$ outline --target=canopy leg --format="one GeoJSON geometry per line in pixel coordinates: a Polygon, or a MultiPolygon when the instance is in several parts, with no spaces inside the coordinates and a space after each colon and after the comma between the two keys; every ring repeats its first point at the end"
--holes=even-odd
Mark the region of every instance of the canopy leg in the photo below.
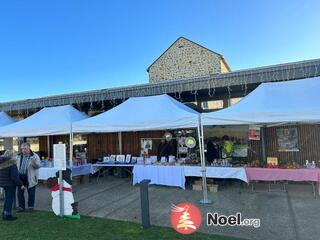
{"type": "Polygon", "coordinates": [[[267,163],[267,158],[266,143],[266,127],[261,127],[261,139],[262,151],[261,155],[262,153],[262,159],[263,165],[266,165],[267,163]]]}
{"type": "Polygon", "coordinates": [[[73,133],[71,130],[70,135],[70,139],[69,146],[70,144],[69,150],[69,154],[70,168],[72,171],[73,163],[73,133]]]}
{"type": "Polygon", "coordinates": [[[47,152],[48,150],[47,156],[49,160],[50,158],[50,136],[47,136],[47,152]]]}
{"type": "Polygon", "coordinates": [[[201,124],[201,129],[202,131],[200,131],[200,129],[199,125],[197,129],[198,131],[199,146],[200,152],[201,167],[202,179],[203,197],[203,199],[199,201],[201,202],[199,203],[206,204],[210,204],[213,202],[209,199],[208,198],[207,186],[206,175],[206,167],[204,155],[204,147],[203,132],[203,127],[201,124]]]}

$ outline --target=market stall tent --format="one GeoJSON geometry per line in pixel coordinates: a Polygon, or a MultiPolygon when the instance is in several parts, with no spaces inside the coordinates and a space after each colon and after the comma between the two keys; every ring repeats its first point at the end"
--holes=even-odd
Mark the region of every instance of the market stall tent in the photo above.
{"type": "Polygon", "coordinates": [[[307,123],[318,122],[320,121],[320,105],[318,101],[319,97],[320,81],[320,77],[316,77],[307,79],[272,83],[263,83],[260,85],[253,91],[236,104],[227,108],[215,112],[205,113],[201,114],[201,125],[242,125],[259,124],[290,123],[303,122],[307,123]]]}
{"type": "MultiPolygon", "coordinates": [[[[201,114],[201,129],[203,135],[203,126],[208,125],[261,125],[261,135],[262,157],[263,161],[266,162],[266,146],[265,131],[264,127],[275,126],[280,124],[301,123],[320,123],[320,104],[318,103],[320,84],[320,77],[315,77],[302,80],[298,80],[272,83],[263,83],[259,86],[247,96],[242,99],[241,101],[234,105],[225,109],[214,112],[201,114]]],[[[202,148],[201,152],[204,154],[204,143],[202,142],[202,148]]]]}
{"type": "Polygon", "coordinates": [[[130,98],[121,104],[108,111],[93,117],[73,123],[73,132],[113,132],[138,131],[172,129],[191,128],[195,128],[199,126],[199,113],[176,100],[166,94],[162,95],[143,97],[134,97],[130,98]]]}
{"type": "MultiPolygon", "coordinates": [[[[57,135],[70,134],[70,159],[72,159],[73,153],[73,142],[72,123],[89,117],[87,115],[79,111],[70,105],[65,105],[63,106],[51,107],[45,108],[22,120],[0,128],[0,137],[21,137],[44,136],[57,135]]],[[[72,165],[72,161],[70,161],[71,167],[72,165]]]]}
{"type": "Polygon", "coordinates": [[[0,137],[24,137],[41,136],[56,135],[71,134],[71,124],[75,121],[83,120],[89,117],[87,115],[79,111],[70,105],[66,105],[62,106],[52,107],[45,108],[22,120],[0,128],[0,137]]]}
{"type": "Polygon", "coordinates": [[[5,126],[11,124],[15,122],[15,120],[9,116],[9,115],[4,112],[0,112],[0,127],[3,126],[5,126]]]}
{"type": "MultiPolygon", "coordinates": [[[[73,131],[76,133],[103,132],[123,132],[138,131],[157,130],[172,129],[195,128],[198,130],[199,144],[201,150],[200,129],[200,114],[196,111],[188,107],[182,103],[165,94],[161,95],[142,97],[134,97],[130,98],[124,102],[108,111],[93,117],[73,123],[73,131]]],[[[201,164],[203,168],[203,186],[204,199],[202,200],[204,203],[208,202],[207,194],[204,158],[201,153],[201,164]]]]}

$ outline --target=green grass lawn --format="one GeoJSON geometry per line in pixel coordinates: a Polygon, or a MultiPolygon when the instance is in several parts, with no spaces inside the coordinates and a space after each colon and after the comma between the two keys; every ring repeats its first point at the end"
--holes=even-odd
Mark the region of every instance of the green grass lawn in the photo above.
{"type": "Polygon", "coordinates": [[[134,223],[82,216],[80,220],[60,218],[49,212],[36,211],[32,213],[21,213],[17,215],[19,219],[17,221],[9,222],[0,220],[0,240],[29,240],[67,239],[88,240],[105,239],[116,240],[120,239],[127,240],[131,240],[180,239],[195,239],[203,240],[207,239],[226,240],[236,240],[236,238],[225,237],[223,236],[207,235],[199,233],[195,233],[190,235],[183,235],[176,233],[173,229],[164,227],[152,227],[146,230],[142,229],[140,225],[134,223]]]}

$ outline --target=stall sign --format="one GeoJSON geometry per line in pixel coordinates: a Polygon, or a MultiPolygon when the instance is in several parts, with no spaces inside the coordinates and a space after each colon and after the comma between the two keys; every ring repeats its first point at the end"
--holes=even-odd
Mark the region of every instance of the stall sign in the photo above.
{"type": "Polygon", "coordinates": [[[58,170],[66,170],[66,144],[62,144],[60,143],[59,144],[55,144],[53,145],[53,149],[54,167],[58,170]]]}
{"type": "Polygon", "coordinates": [[[280,128],[276,130],[277,134],[278,146],[278,151],[281,152],[295,152],[299,151],[298,142],[298,132],[297,128],[293,127],[291,128],[280,128]]]}
{"type": "Polygon", "coordinates": [[[248,132],[248,139],[251,140],[260,140],[260,127],[256,126],[250,126],[248,132]]]}

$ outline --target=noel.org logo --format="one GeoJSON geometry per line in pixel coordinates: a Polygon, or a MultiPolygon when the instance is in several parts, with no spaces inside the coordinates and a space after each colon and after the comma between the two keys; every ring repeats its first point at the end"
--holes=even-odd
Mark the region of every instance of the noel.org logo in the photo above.
{"type": "Polygon", "coordinates": [[[182,234],[190,234],[196,231],[200,226],[202,217],[201,218],[201,213],[198,207],[193,204],[189,203],[181,203],[177,205],[172,205],[171,210],[171,224],[174,229],[178,232],[182,234]]]}

